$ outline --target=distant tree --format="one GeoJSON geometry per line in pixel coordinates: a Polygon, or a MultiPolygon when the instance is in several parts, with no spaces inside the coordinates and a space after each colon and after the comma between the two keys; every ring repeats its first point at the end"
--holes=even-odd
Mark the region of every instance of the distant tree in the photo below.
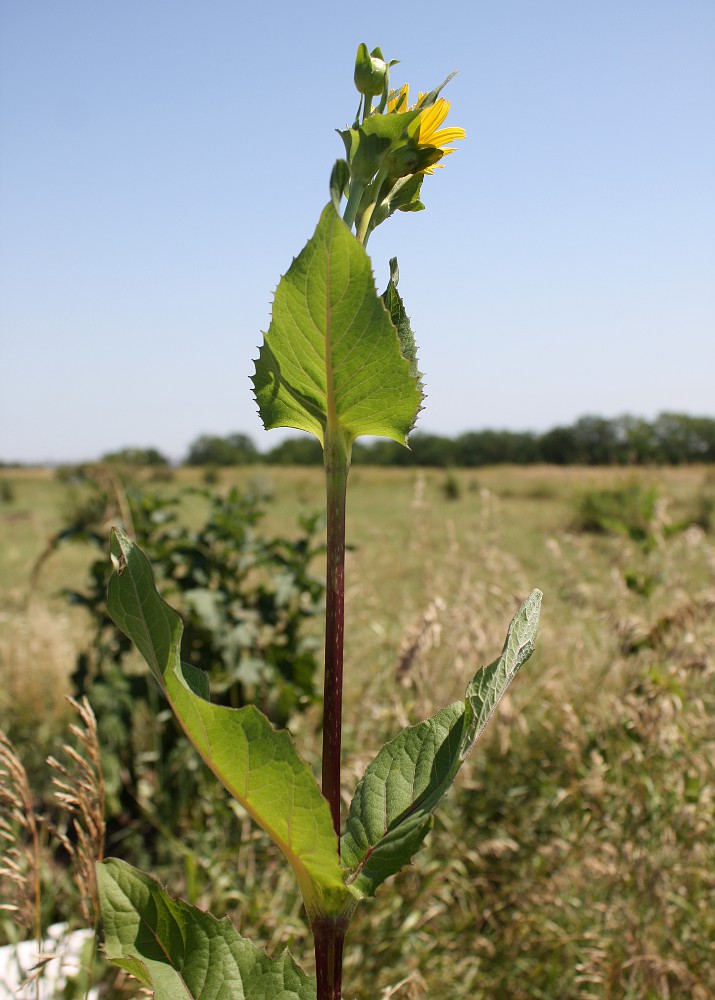
{"type": "MultiPolygon", "coordinates": [[[[441,468],[462,467],[469,468],[507,463],[521,465],[545,462],[560,465],[625,465],[659,463],[715,462],[715,419],[663,412],[654,422],[626,415],[612,419],[588,415],[567,426],[557,426],[542,434],[487,429],[466,432],[453,438],[418,431],[410,436],[408,449],[391,439],[360,440],[353,445],[352,464],[401,467],[424,466],[441,468]]],[[[323,464],[320,444],[311,436],[289,437],[262,457],[249,437],[237,433],[224,437],[202,435],[191,445],[185,464],[212,467],[251,464],[262,460],[270,464],[310,466],[323,464]]],[[[156,464],[167,461],[154,449],[125,449],[104,458],[135,464],[156,464]]]]}
{"type": "Polygon", "coordinates": [[[378,439],[370,443],[359,441],[353,446],[352,459],[353,464],[358,465],[395,466],[407,466],[416,464],[413,453],[405,447],[394,441],[387,439],[378,439]]]}
{"type": "Polygon", "coordinates": [[[580,451],[573,427],[557,426],[541,435],[539,442],[539,447],[543,461],[551,464],[564,465],[577,464],[580,459],[580,451]]]}
{"type": "Polygon", "coordinates": [[[670,464],[680,464],[690,462],[715,462],[715,420],[703,417],[692,417],[684,415],[664,412],[656,418],[653,427],[654,436],[657,441],[662,460],[670,464]]]}
{"type": "Polygon", "coordinates": [[[626,415],[618,418],[619,432],[624,442],[628,457],[627,462],[634,465],[645,465],[663,462],[662,452],[655,434],[653,424],[641,418],[626,415]]]}
{"type": "Polygon", "coordinates": [[[510,435],[509,450],[511,456],[509,460],[512,464],[532,464],[541,461],[541,455],[538,438],[536,434],[529,432],[518,432],[510,435]]]}
{"type": "Polygon", "coordinates": [[[105,462],[135,466],[169,466],[169,460],[155,448],[126,447],[115,452],[108,453],[102,456],[101,460],[105,462]]]}
{"type": "Polygon", "coordinates": [[[413,464],[420,466],[429,466],[443,468],[452,467],[455,462],[455,445],[452,439],[419,431],[410,437],[409,445],[413,458],[413,464]]]}
{"type": "Polygon", "coordinates": [[[577,449],[579,453],[579,464],[594,465],[607,465],[626,464],[628,459],[628,450],[627,441],[622,437],[618,422],[595,416],[584,416],[577,421],[573,428],[577,449]]]}
{"type": "Polygon", "coordinates": [[[190,446],[185,464],[191,466],[234,466],[252,464],[258,461],[260,457],[254,444],[246,434],[235,433],[225,437],[205,435],[200,436],[190,446]]]}
{"type": "Polygon", "coordinates": [[[458,436],[454,443],[454,462],[455,466],[472,467],[506,463],[513,464],[527,464],[537,462],[540,456],[539,446],[537,437],[533,433],[487,430],[467,432],[458,436]]]}
{"type": "Polygon", "coordinates": [[[322,449],[318,440],[312,436],[290,437],[271,449],[264,457],[265,461],[270,464],[303,466],[314,465],[322,465],[323,461],[322,449]]]}

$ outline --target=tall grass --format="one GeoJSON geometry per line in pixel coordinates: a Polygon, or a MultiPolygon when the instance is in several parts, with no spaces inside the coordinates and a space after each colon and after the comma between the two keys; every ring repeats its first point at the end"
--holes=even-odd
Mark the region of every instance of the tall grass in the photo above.
{"type": "Polygon", "coordinates": [[[71,984],[63,984],[63,995],[69,1000],[90,995],[93,983],[98,946],[99,908],[95,866],[104,855],[104,788],[95,716],[88,703],[69,700],[78,721],[69,727],[75,742],[63,745],[64,763],[52,756],[46,761],[52,771],[56,802],[59,807],[58,819],[39,813],[26,771],[11,741],[0,730],[0,837],[6,844],[0,869],[0,909],[12,915],[18,931],[29,933],[36,941],[36,953],[30,966],[20,970],[25,977],[23,989],[34,989],[34,996],[47,996],[44,981],[48,969],[59,957],[55,950],[48,952],[46,948],[58,945],[56,938],[45,940],[43,893],[52,876],[57,849],[64,848],[76,889],[74,924],[89,925],[93,934],[82,954],[82,963],[71,984]]]}
{"type": "Polygon", "coordinates": [[[18,925],[37,940],[39,951],[42,934],[41,905],[41,851],[40,822],[35,813],[35,806],[26,771],[14,747],[4,732],[0,731],[0,839],[4,847],[0,864],[0,910],[11,914],[18,925]]]}

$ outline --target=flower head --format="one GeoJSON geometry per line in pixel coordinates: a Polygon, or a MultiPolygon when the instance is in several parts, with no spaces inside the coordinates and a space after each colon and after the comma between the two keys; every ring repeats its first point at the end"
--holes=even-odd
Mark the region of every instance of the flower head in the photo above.
{"type": "Polygon", "coordinates": [[[409,85],[390,91],[389,71],[397,60],[385,61],[379,47],[369,53],[364,43],[359,46],[355,66],[355,82],[361,96],[353,127],[338,131],[345,145],[345,159],[338,162],[331,176],[331,194],[337,210],[344,195],[347,199],[343,219],[350,228],[354,226],[357,239],[365,245],[372,231],[395,212],[417,212],[425,208],[420,199],[422,183],[426,174],[432,174],[443,158],[455,150],[454,143],[466,137],[465,129],[456,126],[444,127],[451,104],[439,95],[455,74],[451,74],[436,88],[426,93],[419,92],[416,104],[409,106],[409,85]],[[379,103],[373,107],[373,98],[379,95],[379,103]]]}
{"type": "MultiPolygon", "coordinates": [[[[440,151],[440,158],[455,151],[454,147],[447,148],[449,144],[466,137],[466,131],[460,127],[439,128],[447,118],[450,108],[450,102],[443,98],[438,98],[420,113],[410,130],[413,134],[413,138],[420,150],[436,149],[440,151]]],[[[410,109],[409,104],[409,85],[405,84],[399,92],[393,92],[388,102],[387,109],[388,113],[419,109],[427,95],[420,92],[416,104],[410,109]]],[[[443,167],[442,163],[432,163],[420,172],[431,175],[436,167],[443,167]]]]}

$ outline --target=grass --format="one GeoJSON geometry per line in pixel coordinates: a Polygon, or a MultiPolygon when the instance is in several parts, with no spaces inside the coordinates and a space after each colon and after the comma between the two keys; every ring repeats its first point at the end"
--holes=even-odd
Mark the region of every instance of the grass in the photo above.
{"type": "MultiPolygon", "coordinates": [[[[700,1000],[715,995],[715,919],[711,904],[715,887],[715,743],[711,722],[715,708],[715,544],[700,526],[685,527],[713,492],[712,476],[705,469],[613,470],[532,467],[449,471],[456,485],[446,492],[444,470],[353,469],[348,506],[345,787],[352,788],[369,758],[395,731],[461,696],[474,671],[497,655],[516,603],[535,585],[546,593],[537,652],[518,679],[445,804],[425,852],[373,901],[361,909],[348,943],[345,997],[469,997],[478,1000],[542,998],[636,1000],[687,996],[700,1000]],[[649,546],[618,532],[594,534],[574,529],[584,492],[628,492],[635,485],[657,491],[659,519],[649,546]],[[627,580],[650,581],[639,590],[627,580]],[[663,527],[682,523],[671,535],[663,527]]],[[[73,499],[71,487],[46,474],[11,470],[12,489],[0,508],[0,549],[7,555],[0,573],[0,727],[16,729],[32,780],[45,756],[66,739],[64,698],[83,624],[56,593],[61,586],[81,585],[89,554],[70,545],[50,556],[28,605],[27,574],[73,499]]],[[[297,894],[264,840],[246,824],[237,869],[229,844],[223,864],[199,884],[198,902],[221,904],[272,951],[288,944],[307,967],[311,962],[297,894]]],[[[286,531],[300,513],[322,505],[322,482],[318,469],[221,470],[219,487],[257,482],[272,494],[265,529],[286,531]]],[[[306,757],[317,759],[318,716],[310,713],[297,725],[297,740],[306,757]]],[[[196,874],[184,859],[163,876],[173,890],[188,892],[196,874]]],[[[164,490],[200,480],[200,471],[182,470],[164,490]]],[[[197,515],[195,499],[184,511],[188,520],[197,515]]]]}

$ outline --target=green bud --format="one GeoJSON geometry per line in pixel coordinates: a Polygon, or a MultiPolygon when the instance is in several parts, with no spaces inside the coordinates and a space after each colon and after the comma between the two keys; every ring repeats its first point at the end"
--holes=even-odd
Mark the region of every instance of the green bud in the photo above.
{"type": "Polygon", "coordinates": [[[388,65],[383,58],[379,48],[375,48],[372,53],[368,53],[366,43],[361,43],[358,48],[355,66],[354,79],[356,87],[361,94],[365,95],[368,99],[383,94],[386,87],[388,78],[388,65]]]}

